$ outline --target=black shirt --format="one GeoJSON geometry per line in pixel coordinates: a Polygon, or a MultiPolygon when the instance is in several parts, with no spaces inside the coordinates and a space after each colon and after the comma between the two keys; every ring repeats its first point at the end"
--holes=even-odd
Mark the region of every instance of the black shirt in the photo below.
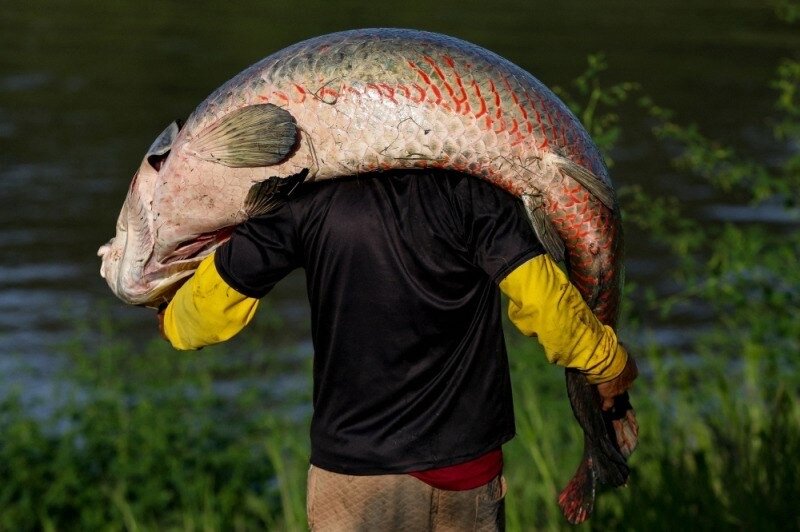
{"type": "Polygon", "coordinates": [[[261,297],[294,268],[305,267],[311,311],[314,352],[314,411],[311,426],[312,464],[331,471],[350,474],[398,473],[441,467],[467,461],[495,448],[513,437],[514,425],[509,373],[500,315],[499,281],[521,263],[544,252],[527,220],[521,201],[482,180],[456,173],[436,172],[389,172],[305,185],[284,205],[274,212],[244,222],[217,252],[216,267],[228,284],[247,296],[261,297]]]}

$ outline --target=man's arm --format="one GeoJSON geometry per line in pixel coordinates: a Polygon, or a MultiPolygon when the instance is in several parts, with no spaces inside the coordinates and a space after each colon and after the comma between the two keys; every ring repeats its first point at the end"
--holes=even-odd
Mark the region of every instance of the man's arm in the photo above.
{"type": "Polygon", "coordinates": [[[217,248],[213,254],[202,261],[194,275],[177,292],[163,314],[163,333],[176,349],[189,350],[225,341],[239,332],[252,320],[260,298],[265,296],[273,286],[299,265],[295,252],[294,221],[290,205],[286,202],[275,210],[263,215],[251,218],[236,228],[228,241],[217,248]]]}
{"type": "Polygon", "coordinates": [[[563,366],[577,369],[585,374],[590,383],[597,385],[605,406],[611,407],[613,397],[629,388],[637,373],[635,364],[618,340],[612,328],[601,324],[586,304],[577,290],[549,255],[543,254],[527,261],[515,269],[500,282],[500,288],[509,298],[509,318],[521,332],[529,336],[537,335],[549,361],[563,366]]]}
{"type": "Polygon", "coordinates": [[[245,296],[230,286],[218,273],[213,254],[202,261],[194,275],[178,290],[160,317],[161,332],[176,350],[192,350],[227,340],[243,329],[252,319],[259,303],[258,299],[245,296]]]}

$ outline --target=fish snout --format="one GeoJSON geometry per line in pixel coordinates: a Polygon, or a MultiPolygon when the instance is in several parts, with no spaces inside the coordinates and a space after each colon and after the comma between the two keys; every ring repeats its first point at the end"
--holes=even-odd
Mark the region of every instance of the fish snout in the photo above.
{"type": "Polygon", "coordinates": [[[112,248],[115,238],[111,238],[107,243],[99,247],[97,251],[97,256],[101,259],[100,274],[102,278],[106,279],[106,271],[107,267],[106,265],[107,261],[106,258],[110,252],[112,248]]]}
{"type": "Polygon", "coordinates": [[[108,254],[115,240],[115,238],[111,238],[107,243],[99,247],[98,251],[97,252],[97,256],[101,258],[102,259],[108,254]]]}

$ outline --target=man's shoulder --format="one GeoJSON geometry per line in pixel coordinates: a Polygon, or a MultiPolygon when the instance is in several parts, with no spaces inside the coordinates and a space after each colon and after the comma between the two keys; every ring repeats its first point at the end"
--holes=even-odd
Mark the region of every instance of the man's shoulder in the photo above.
{"type": "Polygon", "coordinates": [[[377,189],[390,194],[403,194],[412,186],[421,194],[430,193],[431,199],[442,195],[462,198],[468,201],[479,201],[483,198],[493,201],[514,202],[517,198],[496,185],[485,179],[454,170],[438,169],[402,169],[396,170],[378,171],[308,182],[299,187],[293,196],[294,200],[300,202],[325,199],[333,195],[346,194],[358,194],[377,189]]]}

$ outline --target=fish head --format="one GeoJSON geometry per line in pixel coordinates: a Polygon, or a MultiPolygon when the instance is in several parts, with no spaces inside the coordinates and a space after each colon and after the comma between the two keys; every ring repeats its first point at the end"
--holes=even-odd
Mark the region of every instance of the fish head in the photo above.
{"type": "Polygon", "coordinates": [[[171,299],[177,289],[196,269],[200,262],[229,237],[235,227],[254,213],[245,207],[252,187],[268,179],[273,169],[266,168],[286,158],[295,142],[294,120],[289,114],[265,105],[252,105],[200,120],[192,116],[184,128],[174,121],[159,135],[145,154],[133,178],[116,224],[116,235],[97,251],[102,261],[100,273],[116,296],[128,304],[158,307],[171,299]]]}
{"type": "Polygon", "coordinates": [[[156,233],[153,206],[159,174],[163,169],[166,175],[165,163],[170,157],[173,145],[180,132],[180,124],[176,121],[169,125],[155,140],[147,151],[131,182],[116,223],[116,234],[109,242],[99,248],[98,253],[102,260],[100,272],[116,295],[125,302],[133,304],[149,304],[157,299],[158,287],[153,285],[149,275],[152,271],[157,250],[156,233]]]}
{"type": "Polygon", "coordinates": [[[191,275],[201,260],[228,237],[236,223],[242,221],[235,216],[241,203],[233,200],[233,206],[225,205],[224,198],[208,201],[214,194],[212,182],[224,180],[220,175],[225,168],[186,156],[187,136],[182,134],[180,124],[176,121],[169,125],[155,140],[146,153],[133,177],[117,221],[115,236],[97,250],[102,261],[100,273],[117,297],[129,304],[156,307],[169,300],[184,279],[191,275]]]}

